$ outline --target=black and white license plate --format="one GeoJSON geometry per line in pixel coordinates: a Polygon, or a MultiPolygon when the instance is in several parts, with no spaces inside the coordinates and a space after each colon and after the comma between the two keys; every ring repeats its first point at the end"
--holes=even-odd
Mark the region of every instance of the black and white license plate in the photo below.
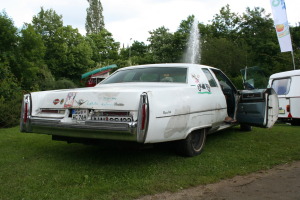
{"type": "Polygon", "coordinates": [[[86,121],[88,116],[88,112],[89,114],[88,110],[81,110],[73,109],[72,112],[72,120],[81,121],[86,121]]]}
{"type": "Polygon", "coordinates": [[[132,122],[133,120],[131,116],[93,116],[92,115],[91,120],[98,121],[106,121],[121,122],[132,122]]]}

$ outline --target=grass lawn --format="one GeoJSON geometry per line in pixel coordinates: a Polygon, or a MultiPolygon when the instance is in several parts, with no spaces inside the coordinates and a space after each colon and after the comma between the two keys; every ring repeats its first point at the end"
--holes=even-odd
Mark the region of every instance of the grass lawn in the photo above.
{"type": "Polygon", "coordinates": [[[197,185],[215,182],[227,178],[269,168],[278,164],[290,162],[294,160],[300,160],[300,128],[282,124],[278,124],[271,129],[254,128],[252,132],[240,132],[238,128],[235,128],[208,136],[204,152],[200,156],[189,158],[179,157],[171,150],[159,148],[140,149],[107,145],[101,146],[96,146],[77,144],[68,144],[64,142],[52,141],[51,136],[29,133],[20,133],[18,127],[7,129],[0,129],[0,199],[22,199],[26,200],[45,199],[133,199],[143,195],[157,193],[165,191],[175,191],[197,185]]]}

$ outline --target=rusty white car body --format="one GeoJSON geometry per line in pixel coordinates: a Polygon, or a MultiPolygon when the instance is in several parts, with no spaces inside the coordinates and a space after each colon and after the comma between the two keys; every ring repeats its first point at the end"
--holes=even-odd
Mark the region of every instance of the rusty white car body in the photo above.
{"type": "Polygon", "coordinates": [[[118,70],[95,87],[61,90],[34,92],[24,95],[21,118],[21,131],[48,134],[52,135],[53,139],[69,141],[73,139],[103,139],[135,141],[139,143],[157,143],[171,141],[178,141],[178,147],[183,154],[189,156],[200,154],[203,148],[207,134],[227,128],[237,124],[265,127],[272,127],[278,117],[278,98],[273,89],[238,91],[221,70],[211,67],[202,65],[178,63],[180,64],[157,64],[127,67],[118,70]],[[223,121],[229,116],[230,121],[223,121]]]}

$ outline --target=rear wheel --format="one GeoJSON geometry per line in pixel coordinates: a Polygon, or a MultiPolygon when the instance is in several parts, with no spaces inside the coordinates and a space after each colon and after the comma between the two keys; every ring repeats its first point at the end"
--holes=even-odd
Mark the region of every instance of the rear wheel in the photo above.
{"type": "Polygon", "coordinates": [[[179,153],[184,156],[190,157],[195,156],[201,154],[205,145],[206,137],[207,134],[205,129],[201,129],[201,130],[194,131],[188,135],[186,139],[184,140],[179,141],[178,150],[179,153]]]}
{"type": "Polygon", "coordinates": [[[243,131],[252,131],[252,126],[245,124],[240,124],[240,130],[243,131]]]}

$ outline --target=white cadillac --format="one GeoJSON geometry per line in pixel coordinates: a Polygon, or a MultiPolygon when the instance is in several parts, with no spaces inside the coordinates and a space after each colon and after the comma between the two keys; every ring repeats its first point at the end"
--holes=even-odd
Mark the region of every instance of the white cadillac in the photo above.
{"type": "Polygon", "coordinates": [[[178,64],[158,64],[135,66],[120,69],[94,87],[62,90],[35,92],[24,95],[22,107],[20,128],[22,132],[32,132],[52,135],[53,140],[76,141],[91,139],[95,140],[102,139],[135,141],[139,143],[157,143],[171,141],[177,141],[178,148],[183,155],[194,156],[202,152],[207,134],[212,133],[240,123],[242,128],[248,125],[270,128],[276,122],[278,115],[278,97],[272,88],[238,91],[222,71],[212,67],[201,65],[180,63],[178,64]]]}

